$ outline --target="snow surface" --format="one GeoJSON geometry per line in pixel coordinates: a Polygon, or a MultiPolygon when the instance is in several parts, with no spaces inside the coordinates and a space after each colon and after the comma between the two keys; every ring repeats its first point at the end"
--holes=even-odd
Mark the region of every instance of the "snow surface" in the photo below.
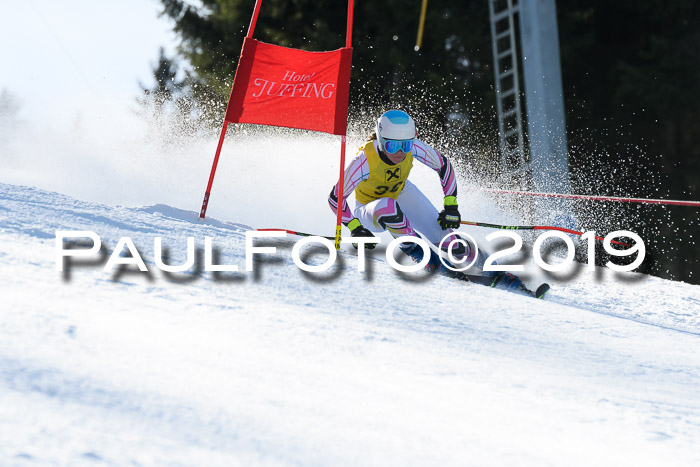
{"type": "MultiPolygon", "coordinates": [[[[165,204],[136,207],[92,203],[38,188],[0,182],[0,465],[19,465],[698,465],[700,461],[700,287],[636,274],[580,268],[555,281],[545,301],[441,277],[419,280],[397,274],[376,250],[367,261],[368,272],[357,272],[355,252],[345,248],[331,271],[317,274],[303,273],[291,261],[291,247],[298,238],[264,242],[279,249],[256,263],[254,272],[244,271],[245,225],[214,218],[198,223],[194,210],[165,204]],[[56,270],[55,230],[88,230],[96,232],[110,252],[121,237],[131,237],[152,272],[144,274],[131,267],[119,275],[96,264],[75,264],[67,275],[56,270]],[[240,265],[241,273],[191,272],[167,276],[154,267],[153,238],[158,235],[172,252],[172,264],[184,263],[186,237],[194,237],[200,252],[206,236],[213,238],[223,263],[240,265]]],[[[305,258],[322,264],[327,254],[313,250],[305,258]]],[[[542,279],[542,272],[526,273],[531,284],[542,279]]],[[[254,227],[297,227],[293,225],[258,225],[254,227]]]]}
{"type": "MultiPolygon", "coordinates": [[[[244,271],[245,232],[251,227],[297,229],[331,236],[334,219],[325,200],[337,176],[338,137],[232,128],[223,149],[206,222],[196,220],[217,139],[180,140],[176,133],[154,134],[139,121],[123,122],[107,116],[69,134],[21,123],[0,139],[0,465],[700,465],[700,287],[637,274],[577,268],[550,279],[528,263],[524,276],[531,286],[546,278],[554,287],[544,302],[444,277],[399,276],[386,262],[381,247],[369,256],[366,273],[357,271],[355,251],[345,248],[330,272],[306,274],[293,265],[290,252],[297,237],[266,243],[279,249],[256,263],[254,272],[244,271]],[[75,264],[66,275],[56,270],[56,230],[89,230],[98,234],[109,253],[122,237],[131,237],[149,266],[149,275],[130,268],[120,273],[104,271],[101,264],[75,264]],[[154,267],[153,241],[159,235],[171,253],[173,265],[184,263],[187,237],[194,237],[200,256],[205,237],[212,237],[222,263],[239,265],[241,273],[192,272],[166,275],[154,267]]],[[[459,178],[460,210],[466,220],[514,224],[521,220],[472,186],[462,171],[459,178]]],[[[410,177],[437,206],[443,197],[435,173],[418,165],[410,177]]],[[[314,249],[304,254],[309,263],[323,263],[328,254],[314,249]]],[[[489,229],[463,228],[482,244],[489,229]]],[[[350,138],[349,155],[361,143],[366,127],[350,138]]]]}

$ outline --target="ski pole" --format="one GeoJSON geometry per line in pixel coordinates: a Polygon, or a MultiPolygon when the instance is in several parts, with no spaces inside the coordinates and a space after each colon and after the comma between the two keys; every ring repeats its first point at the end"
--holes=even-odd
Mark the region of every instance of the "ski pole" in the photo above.
{"type": "MultiPolygon", "coordinates": [[[[585,233],[565,228],[553,226],[510,226],[486,223],[467,221],[461,221],[461,224],[490,228],[510,230],[554,230],[576,235],[582,235],[585,233]]],[[[629,247],[630,245],[620,241],[611,240],[611,243],[617,244],[622,246],[629,247]]],[[[598,240],[604,241],[604,238],[597,236],[593,237],[598,240]]]]}
{"type": "MultiPolygon", "coordinates": [[[[256,231],[282,231],[293,235],[310,237],[311,236],[316,236],[318,235],[303,232],[295,231],[284,229],[275,229],[269,228],[267,229],[256,229],[256,231]]],[[[323,238],[330,240],[335,240],[335,236],[320,236],[323,238]]]]}
{"type": "MultiPolygon", "coordinates": [[[[573,230],[561,227],[551,226],[510,226],[495,224],[477,222],[467,221],[461,221],[461,224],[488,228],[492,228],[508,230],[555,230],[576,235],[583,235],[583,232],[573,230]]],[[[319,236],[314,234],[286,229],[279,229],[270,228],[266,229],[255,229],[258,231],[282,231],[292,235],[311,237],[312,236],[319,236]]],[[[626,243],[613,240],[610,242],[622,246],[629,247],[630,245],[626,243]]],[[[331,236],[320,236],[323,238],[330,240],[335,240],[335,237],[331,236]]],[[[594,238],[601,241],[605,241],[603,237],[594,236],[594,238]]]]}

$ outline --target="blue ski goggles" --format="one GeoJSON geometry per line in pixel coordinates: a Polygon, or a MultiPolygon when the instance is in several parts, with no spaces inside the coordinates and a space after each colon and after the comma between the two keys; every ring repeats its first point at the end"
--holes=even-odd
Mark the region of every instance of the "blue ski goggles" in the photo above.
{"type": "Polygon", "coordinates": [[[395,154],[399,151],[406,153],[410,152],[412,148],[414,143],[414,139],[410,139],[408,140],[385,140],[384,145],[384,149],[387,153],[391,154],[395,154]]]}

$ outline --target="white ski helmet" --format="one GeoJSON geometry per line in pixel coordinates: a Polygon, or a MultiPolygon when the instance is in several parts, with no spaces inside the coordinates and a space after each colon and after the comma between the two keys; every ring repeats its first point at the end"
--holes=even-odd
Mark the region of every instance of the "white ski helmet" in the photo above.
{"type": "Polygon", "coordinates": [[[401,149],[405,152],[411,151],[413,141],[416,137],[416,130],[414,121],[406,112],[394,109],[386,112],[378,118],[375,129],[378,140],[382,149],[392,154],[401,149]],[[392,141],[410,141],[410,144],[398,145],[387,148],[387,140],[392,141]]]}

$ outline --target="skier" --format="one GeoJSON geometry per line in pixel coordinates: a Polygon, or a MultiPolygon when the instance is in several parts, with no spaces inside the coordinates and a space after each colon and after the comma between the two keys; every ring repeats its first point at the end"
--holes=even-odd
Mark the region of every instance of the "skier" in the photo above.
{"type": "MultiPolygon", "coordinates": [[[[355,158],[346,170],[344,190],[342,197],[342,222],[350,229],[352,237],[374,237],[373,232],[389,231],[395,238],[403,236],[418,236],[416,229],[427,240],[438,246],[447,233],[459,228],[461,219],[457,202],[457,184],[453,167],[447,158],[416,137],[415,123],[408,114],[400,110],[389,110],[379,117],[374,131],[367,142],[360,148],[355,158]],[[415,159],[439,173],[444,195],[444,208],[439,214],[433,205],[417,187],[407,179],[415,159]],[[354,190],[356,199],[355,209],[351,212],[346,199],[354,190]]],[[[453,249],[453,256],[471,261],[477,251],[469,242],[461,241],[453,249]]],[[[418,244],[406,242],[401,245],[401,250],[419,263],[423,257],[423,251],[418,244]]],[[[329,202],[332,210],[337,213],[339,199],[337,183],[330,193],[329,202]]],[[[433,270],[440,269],[441,263],[436,254],[432,253],[427,268],[433,270]]],[[[446,245],[457,238],[453,235],[446,241],[446,245]]],[[[367,244],[368,249],[374,248],[375,244],[367,244]]]]}
{"type": "MultiPolygon", "coordinates": [[[[375,130],[345,171],[344,192],[340,198],[337,183],[329,195],[330,208],[336,213],[341,198],[342,222],[349,228],[352,237],[374,237],[373,232],[389,231],[394,238],[420,235],[438,247],[445,236],[460,227],[461,219],[457,201],[457,184],[454,169],[449,160],[429,145],[417,138],[415,123],[406,112],[393,109],[382,114],[376,122],[375,130]],[[419,189],[408,179],[414,160],[421,162],[439,174],[444,196],[444,206],[440,213],[419,189]],[[355,209],[351,212],[346,198],[354,191],[356,199],[355,209]]],[[[443,244],[448,245],[454,240],[462,240],[453,246],[452,253],[455,258],[471,263],[478,251],[472,243],[452,235],[443,244]]],[[[516,289],[522,286],[522,280],[509,273],[486,273],[487,285],[494,286],[498,284],[507,288],[516,289]]],[[[416,262],[423,260],[424,250],[415,242],[403,242],[399,248],[416,262]]],[[[432,271],[448,272],[433,250],[426,268],[432,271]]],[[[375,244],[368,243],[366,248],[373,249],[375,244]]]]}

